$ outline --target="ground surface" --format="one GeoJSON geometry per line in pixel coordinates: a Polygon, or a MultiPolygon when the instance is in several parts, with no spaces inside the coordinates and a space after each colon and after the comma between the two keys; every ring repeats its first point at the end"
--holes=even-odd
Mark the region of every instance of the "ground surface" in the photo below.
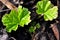
{"type": "MultiPolygon", "coordinates": [[[[36,8],[34,8],[34,7],[39,0],[22,0],[18,1],[20,0],[15,1],[13,0],[8,0],[15,5],[17,7],[20,3],[19,2],[23,2],[23,4],[21,3],[21,5],[27,8],[32,12],[31,15],[31,20],[36,21],[37,24],[39,22],[41,24],[41,28],[37,29],[35,33],[34,34],[30,34],[27,30],[31,24],[29,24],[29,25],[24,27],[24,28],[19,27],[17,31],[16,32],[14,31],[10,32],[12,33],[7,33],[5,29],[5,27],[2,23],[1,21],[2,17],[4,14],[9,12],[10,11],[5,5],[0,2],[0,39],[3,40],[57,40],[56,36],[55,35],[53,30],[51,29],[53,28],[50,28],[51,23],[52,24],[57,27],[55,28],[58,29],[59,34],[60,32],[60,26],[59,28],[60,24],[60,16],[59,18],[60,14],[59,15],[57,19],[52,21],[53,22],[47,21],[49,22],[45,22],[43,19],[43,17],[42,17],[39,19],[35,18],[37,17],[36,11],[35,13],[36,8]],[[31,35],[32,35],[32,36],[31,37],[31,35]]],[[[59,9],[58,12],[59,14],[60,12],[60,4],[59,3],[58,4],[56,0],[51,0],[51,2],[55,5],[57,5],[59,9]]],[[[58,1],[58,2],[59,2],[59,1],[58,1]]]]}

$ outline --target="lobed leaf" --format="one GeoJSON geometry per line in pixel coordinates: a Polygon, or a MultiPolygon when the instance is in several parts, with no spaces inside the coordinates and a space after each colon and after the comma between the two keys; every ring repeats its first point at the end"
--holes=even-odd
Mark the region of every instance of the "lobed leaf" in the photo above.
{"type": "Polygon", "coordinates": [[[36,12],[38,13],[36,14],[41,14],[42,15],[43,13],[44,17],[44,20],[46,21],[50,20],[51,22],[52,20],[57,18],[58,14],[57,11],[58,13],[58,7],[56,6],[53,7],[53,6],[49,0],[42,0],[38,2],[36,6],[37,8],[36,12]]]}
{"type": "Polygon", "coordinates": [[[57,18],[58,14],[57,12],[58,10],[57,6],[54,6],[54,7],[50,9],[46,12],[44,13],[44,17],[45,21],[49,21],[48,20],[52,21],[52,20],[57,18]]]}
{"type": "Polygon", "coordinates": [[[51,6],[51,2],[50,1],[42,0],[44,1],[39,1],[36,6],[37,8],[36,12],[39,14],[41,14],[48,10],[51,6]]]}
{"type": "Polygon", "coordinates": [[[2,17],[2,21],[3,23],[6,27],[7,32],[11,32],[12,30],[16,31],[18,27],[19,24],[22,28],[24,25],[27,25],[31,22],[30,17],[30,13],[27,8],[22,8],[22,6],[19,6],[17,11],[15,10],[10,10],[12,11],[8,14],[6,14],[2,17]]]}

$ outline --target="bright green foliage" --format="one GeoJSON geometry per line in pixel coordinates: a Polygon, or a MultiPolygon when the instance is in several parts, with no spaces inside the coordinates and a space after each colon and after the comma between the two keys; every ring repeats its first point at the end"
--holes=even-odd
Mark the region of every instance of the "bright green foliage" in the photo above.
{"type": "Polygon", "coordinates": [[[40,28],[40,24],[38,22],[35,26],[33,25],[29,28],[29,32],[32,33],[33,32],[34,33],[37,28],[40,28]]]}
{"type": "Polygon", "coordinates": [[[56,6],[53,7],[53,6],[50,1],[46,0],[41,0],[43,1],[39,1],[36,6],[37,8],[36,13],[37,11],[37,13],[42,15],[43,13],[44,17],[44,20],[46,21],[50,20],[51,22],[52,20],[57,18],[58,14],[57,15],[58,7],[56,6]]]}
{"type": "Polygon", "coordinates": [[[6,14],[2,17],[2,21],[3,23],[6,27],[7,32],[11,32],[12,30],[16,31],[18,27],[19,24],[21,27],[24,27],[24,25],[27,25],[31,22],[30,17],[30,13],[27,8],[22,8],[22,6],[19,6],[17,11],[15,10],[10,10],[12,11],[8,14],[6,14]]]}
{"type": "Polygon", "coordinates": [[[57,12],[57,7],[55,5],[54,7],[50,9],[44,13],[44,18],[46,21],[56,19],[58,15],[57,12]]]}
{"type": "Polygon", "coordinates": [[[5,26],[6,26],[6,30],[9,32],[11,32],[11,30],[15,30],[15,32],[18,27],[18,17],[16,16],[18,16],[15,10],[13,10],[9,13],[11,14],[6,14],[2,17],[2,21],[5,26]]]}
{"type": "Polygon", "coordinates": [[[27,24],[31,22],[30,17],[30,12],[27,10],[29,9],[23,8],[23,10],[21,6],[18,7],[18,14],[19,12],[18,16],[19,14],[18,18],[20,18],[19,21],[20,21],[19,24],[20,26],[24,27],[24,23],[26,25],[29,25],[27,24]]]}

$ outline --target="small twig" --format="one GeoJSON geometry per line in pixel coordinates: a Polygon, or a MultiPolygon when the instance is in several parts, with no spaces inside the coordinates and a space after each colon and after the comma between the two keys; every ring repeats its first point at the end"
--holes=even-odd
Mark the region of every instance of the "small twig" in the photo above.
{"type": "Polygon", "coordinates": [[[15,9],[16,11],[17,7],[15,6],[7,0],[0,0],[0,1],[10,9],[12,10],[15,9]]]}
{"type": "Polygon", "coordinates": [[[16,40],[14,37],[10,37],[9,40],[11,39],[16,40]]]}
{"type": "Polygon", "coordinates": [[[50,26],[52,29],[57,40],[59,40],[59,32],[57,28],[57,25],[55,24],[51,24],[51,26],[50,26]]]}
{"type": "Polygon", "coordinates": [[[11,9],[6,9],[4,10],[0,10],[0,12],[9,11],[11,9]]]}
{"type": "Polygon", "coordinates": [[[0,10],[4,8],[6,6],[2,4],[4,3],[0,2],[0,10]]]}
{"type": "Polygon", "coordinates": [[[59,0],[57,0],[57,6],[59,6],[59,0]]]}

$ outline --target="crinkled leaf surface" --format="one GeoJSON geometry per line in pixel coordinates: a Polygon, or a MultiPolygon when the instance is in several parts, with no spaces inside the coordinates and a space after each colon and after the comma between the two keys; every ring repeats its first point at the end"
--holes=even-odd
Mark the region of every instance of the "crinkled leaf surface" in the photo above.
{"type": "Polygon", "coordinates": [[[51,2],[50,1],[42,0],[44,1],[39,1],[36,6],[37,8],[36,12],[39,14],[41,14],[47,11],[51,6],[51,2]]]}
{"type": "Polygon", "coordinates": [[[51,22],[52,20],[57,18],[58,14],[57,11],[58,13],[58,7],[56,6],[52,7],[52,5],[50,1],[46,0],[41,0],[43,1],[39,1],[36,6],[37,8],[36,12],[39,14],[43,14],[44,16],[44,20],[46,21],[50,20],[51,22]]]}
{"type": "MultiPolygon", "coordinates": [[[[30,17],[30,11],[29,13],[28,9],[24,8],[21,10],[23,10],[21,14],[20,15],[19,13],[20,19],[18,20],[20,20],[19,24],[20,23],[19,25],[23,27],[25,23],[25,25],[27,25],[29,25],[27,24],[31,22],[30,17]]],[[[17,11],[20,13],[19,10],[17,11]]],[[[19,9],[20,9],[20,8],[19,7],[19,9]]]]}
{"type": "Polygon", "coordinates": [[[3,23],[6,27],[7,32],[11,32],[12,30],[16,31],[18,27],[19,24],[22,28],[24,25],[29,25],[27,24],[31,22],[30,17],[30,11],[29,13],[28,9],[24,8],[21,7],[23,6],[19,6],[17,11],[15,10],[10,10],[12,11],[8,14],[6,14],[2,17],[2,21],[3,23]]]}
{"type": "Polygon", "coordinates": [[[5,14],[2,19],[3,24],[6,26],[6,30],[9,32],[11,32],[11,30],[16,30],[18,26],[18,20],[17,16],[18,16],[16,11],[15,10],[11,10],[10,14],[5,14]],[[14,27],[15,27],[15,28],[14,29],[14,27]]]}
{"type": "Polygon", "coordinates": [[[44,13],[44,17],[45,21],[51,20],[52,22],[52,20],[57,18],[58,15],[57,10],[58,10],[57,6],[54,6],[54,7],[50,9],[46,12],[44,13]]]}

